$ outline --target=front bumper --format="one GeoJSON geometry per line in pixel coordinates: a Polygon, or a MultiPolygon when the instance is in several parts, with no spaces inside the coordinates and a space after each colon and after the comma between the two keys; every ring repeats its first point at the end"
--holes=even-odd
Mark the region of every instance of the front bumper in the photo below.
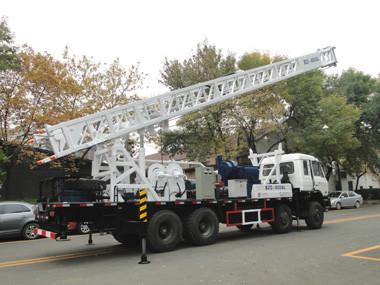
{"type": "Polygon", "coordinates": [[[329,198],[327,197],[323,197],[323,201],[325,209],[331,208],[331,202],[329,198]]]}

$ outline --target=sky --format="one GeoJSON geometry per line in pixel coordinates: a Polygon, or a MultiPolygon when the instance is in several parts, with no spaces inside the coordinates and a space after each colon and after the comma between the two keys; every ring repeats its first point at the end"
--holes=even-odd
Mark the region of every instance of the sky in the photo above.
{"type": "MultiPolygon", "coordinates": [[[[62,55],[65,46],[69,47],[70,54],[93,56],[96,61],[111,63],[116,57],[126,67],[139,62],[141,71],[148,74],[141,96],[155,96],[168,90],[158,82],[165,57],[182,60],[189,57],[196,49],[197,44],[206,40],[220,49],[226,54],[231,53],[238,57],[247,52],[260,51],[292,57],[303,55],[327,46],[335,46],[338,63],[337,67],[328,69],[327,73],[339,73],[351,67],[377,77],[380,72],[380,16],[380,2],[375,0],[352,1],[348,0],[285,0],[231,0],[155,0],[106,0],[0,0],[0,17],[6,16],[17,45],[27,44],[38,51],[46,51],[58,58],[62,55]]],[[[155,152],[155,146],[148,147],[148,153],[155,152]]]]}
{"type": "Polygon", "coordinates": [[[164,58],[175,59],[186,59],[195,51],[197,44],[205,40],[219,48],[225,53],[232,53],[239,57],[246,52],[261,51],[293,57],[306,54],[327,46],[335,46],[338,60],[338,67],[329,69],[328,73],[339,73],[347,68],[352,67],[377,77],[380,72],[380,16],[380,2],[375,0],[348,1],[338,0],[279,1],[233,0],[179,0],[175,1],[165,0],[118,0],[32,0],[0,0],[0,17],[5,16],[15,37],[16,44],[27,44],[38,51],[46,51],[57,57],[61,56],[66,45],[72,54],[93,56],[98,61],[109,62],[118,57],[126,67],[139,62],[141,70],[148,74],[145,84],[144,96],[152,96],[164,92],[166,88],[158,83],[164,58]]]}

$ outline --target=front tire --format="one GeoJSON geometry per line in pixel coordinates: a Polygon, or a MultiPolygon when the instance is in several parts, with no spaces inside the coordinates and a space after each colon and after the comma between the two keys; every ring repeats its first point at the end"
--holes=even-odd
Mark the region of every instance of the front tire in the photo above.
{"type": "Polygon", "coordinates": [[[150,220],[148,225],[147,234],[147,238],[148,244],[150,249],[156,252],[164,252],[174,250],[177,246],[181,240],[182,236],[183,228],[181,221],[177,214],[172,211],[166,210],[161,210],[154,214],[150,220]]]}
{"type": "Polygon", "coordinates": [[[292,213],[290,207],[286,204],[281,204],[275,208],[275,221],[271,223],[272,229],[273,229],[275,233],[281,234],[283,233],[287,233],[291,230],[292,226],[292,213]]]}
{"type": "Polygon", "coordinates": [[[311,201],[309,204],[307,215],[305,221],[307,225],[310,229],[318,229],[322,227],[324,219],[324,210],[322,206],[319,202],[315,201],[311,201]]]}
{"type": "Polygon", "coordinates": [[[34,230],[40,226],[35,222],[31,222],[27,224],[23,227],[23,228],[21,233],[23,238],[27,240],[31,240],[39,238],[38,237],[38,235],[34,234],[34,230]]]}
{"type": "Polygon", "coordinates": [[[187,216],[184,223],[185,229],[185,237],[193,244],[198,246],[207,245],[215,243],[218,235],[219,229],[219,222],[215,212],[208,208],[199,208],[187,216]]]}

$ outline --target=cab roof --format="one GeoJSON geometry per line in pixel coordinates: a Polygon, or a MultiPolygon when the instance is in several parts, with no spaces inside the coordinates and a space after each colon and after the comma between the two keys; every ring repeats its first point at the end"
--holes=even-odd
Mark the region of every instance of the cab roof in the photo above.
{"type": "MultiPolygon", "coordinates": [[[[281,162],[288,162],[298,160],[307,160],[318,161],[318,159],[313,156],[305,154],[299,153],[293,153],[289,154],[285,154],[281,155],[281,162]]],[[[259,163],[262,164],[269,164],[273,163],[273,161],[274,157],[272,156],[270,157],[265,158],[259,163]]]]}

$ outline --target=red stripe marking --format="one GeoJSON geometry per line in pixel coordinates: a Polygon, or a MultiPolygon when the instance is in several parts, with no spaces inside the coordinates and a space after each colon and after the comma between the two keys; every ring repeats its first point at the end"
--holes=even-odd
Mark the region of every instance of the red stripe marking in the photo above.
{"type": "Polygon", "coordinates": [[[231,214],[241,213],[243,211],[239,210],[235,210],[233,211],[226,211],[226,226],[232,226],[241,225],[241,223],[234,223],[232,224],[228,221],[230,221],[229,216],[231,214]]]}

